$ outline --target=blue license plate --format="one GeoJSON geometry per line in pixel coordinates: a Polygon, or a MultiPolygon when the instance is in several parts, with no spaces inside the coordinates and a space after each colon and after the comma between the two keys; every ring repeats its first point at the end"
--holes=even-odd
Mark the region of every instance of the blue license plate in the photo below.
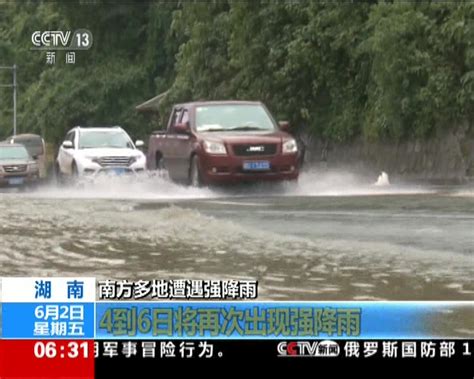
{"type": "Polygon", "coordinates": [[[125,169],[121,168],[117,168],[113,169],[113,172],[117,175],[123,175],[125,173],[125,169]]]}
{"type": "Polygon", "coordinates": [[[269,170],[270,168],[270,162],[268,161],[249,161],[243,163],[243,168],[244,170],[255,171],[260,171],[269,170]]]}
{"type": "Polygon", "coordinates": [[[10,185],[20,185],[24,183],[24,178],[10,178],[8,181],[10,185]]]}

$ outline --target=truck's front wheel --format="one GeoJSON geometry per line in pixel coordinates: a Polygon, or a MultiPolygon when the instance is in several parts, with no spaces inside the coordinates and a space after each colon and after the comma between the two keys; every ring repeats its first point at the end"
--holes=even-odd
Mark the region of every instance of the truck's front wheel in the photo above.
{"type": "Polygon", "coordinates": [[[193,187],[201,187],[202,185],[202,178],[199,167],[199,159],[197,155],[194,155],[191,160],[190,166],[189,179],[189,184],[193,187]]]}
{"type": "Polygon", "coordinates": [[[156,153],[155,164],[155,169],[158,170],[164,170],[165,168],[164,159],[161,153],[159,152],[156,153]]]}

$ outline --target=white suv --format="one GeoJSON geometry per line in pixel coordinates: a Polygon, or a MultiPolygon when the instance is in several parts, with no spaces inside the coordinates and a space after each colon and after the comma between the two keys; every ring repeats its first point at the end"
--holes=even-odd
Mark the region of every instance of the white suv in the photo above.
{"type": "Polygon", "coordinates": [[[60,148],[56,161],[56,172],[58,177],[69,176],[94,176],[100,173],[110,173],[119,175],[130,173],[137,173],[145,171],[146,167],[146,157],[137,147],[143,146],[143,141],[139,140],[134,144],[130,137],[121,127],[116,126],[114,127],[104,127],[98,128],[76,127],[70,130],[67,134],[60,148]]]}

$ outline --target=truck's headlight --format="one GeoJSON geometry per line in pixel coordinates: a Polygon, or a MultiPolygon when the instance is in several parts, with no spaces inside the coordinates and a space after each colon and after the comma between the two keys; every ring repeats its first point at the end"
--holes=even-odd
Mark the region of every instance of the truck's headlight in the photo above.
{"type": "Polygon", "coordinates": [[[283,143],[282,148],[282,152],[283,154],[296,153],[298,150],[297,144],[295,140],[294,139],[290,139],[283,143]]]}
{"type": "Polygon", "coordinates": [[[211,154],[220,155],[226,155],[227,153],[225,146],[223,143],[210,141],[204,141],[203,144],[204,149],[207,153],[211,154]]]}

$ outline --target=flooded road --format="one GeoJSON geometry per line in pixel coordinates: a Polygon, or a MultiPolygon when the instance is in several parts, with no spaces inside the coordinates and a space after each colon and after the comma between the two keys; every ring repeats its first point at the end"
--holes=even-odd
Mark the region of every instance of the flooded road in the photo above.
{"type": "Polygon", "coordinates": [[[42,187],[33,192],[3,191],[0,195],[0,271],[1,276],[78,275],[115,279],[258,279],[260,299],[285,300],[474,300],[474,191],[457,187],[433,188],[406,185],[402,186],[375,187],[371,183],[347,174],[321,176],[314,173],[306,173],[297,184],[247,187],[229,190],[192,189],[175,185],[161,178],[149,178],[137,183],[130,183],[119,178],[81,188],[42,187]]]}

